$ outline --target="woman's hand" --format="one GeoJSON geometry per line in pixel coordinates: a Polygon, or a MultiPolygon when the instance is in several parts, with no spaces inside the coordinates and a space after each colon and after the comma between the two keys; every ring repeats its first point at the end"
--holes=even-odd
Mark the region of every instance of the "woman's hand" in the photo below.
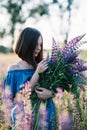
{"type": "Polygon", "coordinates": [[[43,60],[39,63],[37,67],[36,72],[41,73],[45,71],[48,67],[48,65],[46,59],[43,60]]]}
{"type": "Polygon", "coordinates": [[[38,65],[37,68],[30,81],[31,85],[32,83],[31,90],[32,92],[34,89],[35,84],[38,82],[39,78],[39,73],[41,73],[45,71],[48,67],[47,60],[46,59],[42,60],[38,65]]]}
{"type": "Polygon", "coordinates": [[[53,96],[51,91],[45,88],[38,87],[40,88],[35,89],[35,93],[36,92],[38,97],[43,100],[45,100],[49,98],[52,98],[53,96]]]}

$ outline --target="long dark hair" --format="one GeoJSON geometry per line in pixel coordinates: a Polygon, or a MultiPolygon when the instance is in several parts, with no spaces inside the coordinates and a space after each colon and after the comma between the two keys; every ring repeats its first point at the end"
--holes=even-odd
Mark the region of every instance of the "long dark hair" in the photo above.
{"type": "MultiPolygon", "coordinates": [[[[36,57],[34,57],[34,52],[36,47],[38,43],[37,44],[39,36],[43,37],[42,36],[41,34],[37,29],[28,27],[26,28],[21,32],[19,37],[16,43],[15,49],[15,53],[23,60],[30,64],[35,68],[36,68],[38,62],[39,63],[43,58],[43,43],[41,46],[41,50],[38,56],[36,57]]],[[[43,42],[43,39],[42,40],[43,42]]]]}

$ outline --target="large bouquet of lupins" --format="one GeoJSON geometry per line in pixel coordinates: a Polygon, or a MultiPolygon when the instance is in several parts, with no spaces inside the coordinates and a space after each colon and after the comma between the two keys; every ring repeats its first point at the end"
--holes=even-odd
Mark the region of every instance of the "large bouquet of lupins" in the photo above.
{"type": "MultiPolygon", "coordinates": [[[[51,56],[47,55],[48,69],[43,73],[41,73],[39,74],[40,78],[39,82],[37,83],[35,87],[37,88],[40,87],[44,87],[52,91],[53,94],[57,93],[56,92],[56,88],[62,88],[62,89],[72,93],[73,93],[75,96],[80,89],[80,88],[84,89],[85,84],[87,83],[85,74],[83,72],[87,70],[87,66],[85,65],[86,61],[83,60],[78,57],[78,56],[80,52],[79,48],[80,48],[82,44],[86,43],[87,42],[83,42],[79,41],[85,36],[85,34],[76,37],[70,41],[62,48],[58,47],[58,44],[53,40],[51,56]]],[[[36,99],[36,95],[34,95],[35,97],[36,99]]]]}
{"type": "MultiPolygon", "coordinates": [[[[87,81],[86,81],[87,79],[84,73],[87,69],[87,66],[85,64],[86,62],[78,57],[78,56],[80,52],[79,48],[80,48],[82,44],[86,43],[87,42],[83,42],[79,41],[86,35],[84,34],[85,35],[78,36],[73,39],[67,43],[64,47],[65,48],[60,48],[53,38],[52,51],[50,57],[49,55],[47,56],[48,68],[45,72],[39,74],[39,82],[35,85],[36,89],[40,87],[42,87],[50,90],[53,94],[57,93],[57,88],[61,88],[63,90],[71,93],[75,95],[74,96],[78,97],[78,95],[81,89],[85,90],[84,89],[85,84],[86,86],[87,81]]],[[[39,108],[42,101],[37,96],[35,92],[34,91],[31,95],[31,98],[33,109],[35,113],[35,123],[33,124],[37,124],[37,117],[39,108]]],[[[35,125],[35,129],[39,126],[35,125]]]]}

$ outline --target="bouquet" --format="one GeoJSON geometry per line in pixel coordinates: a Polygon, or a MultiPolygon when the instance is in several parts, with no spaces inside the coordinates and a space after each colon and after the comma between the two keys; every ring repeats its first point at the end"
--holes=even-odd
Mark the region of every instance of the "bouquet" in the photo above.
{"type": "Polygon", "coordinates": [[[78,56],[80,53],[79,48],[84,42],[80,42],[80,41],[85,35],[78,36],[73,39],[67,43],[63,49],[61,49],[53,39],[53,42],[51,56],[47,55],[48,69],[43,73],[41,73],[39,74],[40,78],[39,82],[37,83],[35,87],[37,88],[40,87],[44,87],[52,91],[53,94],[57,93],[56,92],[56,88],[60,87],[62,89],[72,93],[73,93],[75,96],[80,87],[81,88],[84,89],[84,85],[87,83],[86,78],[83,72],[87,70],[87,66],[85,64],[86,62],[78,57],[78,56]]]}
{"type": "MultiPolygon", "coordinates": [[[[85,35],[86,34],[79,36],[78,36],[73,39],[66,44],[63,48],[58,47],[57,43],[53,40],[51,56],[47,55],[48,68],[44,73],[40,73],[39,75],[40,79],[38,83],[37,83],[35,87],[37,88],[39,87],[43,87],[49,89],[52,93],[53,94],[57,93],[57,89],[58,87],[64,90],[73,94],[75,95],[73,96],[78,96],[78,92],[82,89],[84,90],[84,87],[87,83],[85,75],[83,72],[87,70],[87,66],[85,64],[86,62],[78,57],[79,53],[80,55],[79,47],[82,47],[80,46],[86,42],[80,42],[80,41],[85,35]]],[[[38,102],[38,105],[36,105],[36,111],[37,109],[36,114],[38,110],[41,102],[39,98],[37,96],[35,92],[34,91],[31,95],[31,99],[33,107],[35,104],[35,102],[38,102]]]]}

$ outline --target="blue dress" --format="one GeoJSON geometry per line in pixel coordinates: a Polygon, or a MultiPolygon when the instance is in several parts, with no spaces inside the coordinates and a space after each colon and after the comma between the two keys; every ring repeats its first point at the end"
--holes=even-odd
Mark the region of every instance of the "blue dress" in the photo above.
{"type": "MultiPolygon", "coordinates": [[[[15,97],[16,93],[20,91],[21,90],[20,85],[25,83],[25,82],[30,80],[35,71],[34,69],[26,69],[22,70],[14,70],[8,71],[8,73],[6,77],[5,78],[4,82],[5,88],[7,84],[8,85],[10,86],[10,90],[13,96],[13,99],[15,97]]],[[[47,117],[47,125],[48,123],[46,130],[56,130],[56,111],[55,106],[52,99],[50,99],[52,98],[48,99],[46,103],[47,117]]]]}

